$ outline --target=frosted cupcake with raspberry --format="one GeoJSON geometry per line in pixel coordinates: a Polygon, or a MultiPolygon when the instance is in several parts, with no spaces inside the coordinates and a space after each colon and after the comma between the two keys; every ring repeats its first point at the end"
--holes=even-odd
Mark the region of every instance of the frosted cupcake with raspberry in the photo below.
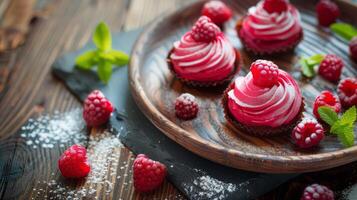
{"type": "Polygon", "coordinates": [[[183,81],[185,83],[196,86],[216,86],[230,81],[238,67],[238,63],[239,53],[234,48],[217,25],[212,22],[211,19],[205,16],[201,16],[195,24],[192,29],[182,36],[181,40],[175,42],[173,48],[170,52],[168,58],[168,63],[171,69],[179,80],[183,81]]]}
{"type": "Polygon", "coordinates": [[[241,76],[236,78],[234,82],[228,87],[224,94],[222,102],[225,112],[226,119],[239,129],[254,135],[272,135],[282,133],[290,133],[293,128],[301,119],[304,106],[302,95],[297,82],[286,72],[280,69],[273,62],[264,60],[258,60],[251,64],[250,72],[245,77],[241,76]]]}
{"type": "Polygon", "coordinates": [[[266,55],[284,52],[294,49],[303,38],[303,31],[301,25],[299,11],[291,4],[286,0],[264,0],[259,2],[256,6],[250,8],[247,15],[245,17],[238,21],[236,29],[239,37],[247,50],[259,55],[266,55]]]}

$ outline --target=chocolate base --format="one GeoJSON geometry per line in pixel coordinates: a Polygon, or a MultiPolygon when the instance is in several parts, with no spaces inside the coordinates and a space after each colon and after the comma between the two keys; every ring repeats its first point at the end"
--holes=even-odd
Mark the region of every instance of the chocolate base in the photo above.
{"type": "Polygon", "coordinates": [[[241,36],[240,31],[242,29],[242,25],[245,18],[245,16],[241,18],[241,19],[237,21],[236,28],[237,34],[241,41],[246,51],[252,53],[257,56],[273,56],[279,54],[287,53],[294,50],[297,45],[303,40],[303,31],[300,32],[300,36],[298,40],[290,45],[285,47],[277,48],[272,51],[265,51],[263,50],[259,51],[255,49],[250,48],[247,44],[244,38],[244,37],[241,36]]]}
{"type": "Polygon", "coordinates": [[[236,59],[234,64],[234,68],[232,71],[225,79],[216,81],[210,81],[206,82],[202,81],[197,81],[189,80],[179,76],[174,69],[173,65],[171,61],[170,56],[173,50],[173,48],[172,48],[169,53],[167,57],[167,61],[170,71],[172,71],[177,79],[181,81],[183,83],[190,86],[197,87],[217,87],[230,83],[230,82],[233,78],[240,67],[239,66],[240,55],[239,51],[235,49],[236,53],[236,59]]]}
{"type": "Polygon", "coordinates": [[[303,115],[304,107],[304,102],[303,100],[300,108],[300,112],[297,115],[289,124],[280,126],[278,127],[260,126],[256,126],[246,125],[236,120],[234,116],[230,113],[228,106],[228,92],[233,89],[234,89],[234,83],[231,83],[228,87],[224,92],[222,100],[222,105],[224,109],[224,111],[225,117],[229,123],[230,123],[240,130],[244,131],[246,133],[252,134],[256,136],[271,136],[280,134],[284,133],[288,133],[290,134],[292,130],[301,120],[303,115]]]}

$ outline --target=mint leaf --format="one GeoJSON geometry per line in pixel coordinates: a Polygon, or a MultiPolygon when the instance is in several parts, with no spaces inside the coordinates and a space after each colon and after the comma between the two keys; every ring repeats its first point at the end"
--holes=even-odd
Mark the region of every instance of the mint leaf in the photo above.
{"type": "Polygon", "coordinates": [[[97,55],[95,50],[93,50],[84,53],[77,57],[75,63],[77,67],[77,68],[82,69],[89,69],[95,66],[98,62],[97,55]]]}
{"type": "Polygon", "coordinates": [[[111,77],[112,73],[112,64],[108,61],[103,61],[99,63],[97,71],[98,73],[98,75],[100,79],[103,83],[107,84],[111,77]]]}
{"type": "Polygon", "coordinates": [[[357,36],[357,29],[353,26],[349,24],[345,23],[335,23],[331,25],[330,28],[332,31],[341,37],[349,41],[355,36],[357,36]]]}
{"type": "Polygon", "coordinates": [[[354,126],[352,125],[343,125],[336,129],[336,131],[337,135],[342,144],[346,147],[350,147],[354,145],[354,126]]]}
{"type": "Polygon", "coordinates": [[[116,50],[112,50],[107,54],[110,55],[112,58],[112,64],[115,64],[117,66],[124,66],[128,64],[129,60],[129,56],[123,52],[121,51],[116,50]]]}
{"type": "Polygon", "coordinates": [[[340,119],[341,123],[342,124],[346,124],[353,125],[356,120],[356,115],[357,115],[356,111],[356,107],[354,106],[353,106],[347,110],[341,117],[340,119]]]}
{"type": "Polygon", "coordinates": [[[313,68],[313,65],[312,67],[307,64],[307,60],[305,59],[301,59],[300,62],[301,68],[303,75],[309,78],[311,78],[315,76],[315,72],[313,68]]]}
{"type": "Polygon", "coordinates": [[[318,108],[318,112],[322,120],[324,121],[331,126],[332,126],[338,121],[338,117],[337,113],[333,111],[330,107],[324,106],[322,106],[318,108]]]}
{"type": "Polygon", "coordinates": [[[308,58],[307,60],[307,64],[310,66],[314,66],[320,64],[323,60],[325,56],[321,54],[317,54],[315,55],[314,55],[308,58]]]}
{"type": "Polygon", "coordinates": [[[98,49],[102,51],[107,51],[111,49],[112,44],[112,40],[110,31],[108,26],[103,22],[102,22],[98,24],[95,30],[93,37],[93,41],[98,49]]]}

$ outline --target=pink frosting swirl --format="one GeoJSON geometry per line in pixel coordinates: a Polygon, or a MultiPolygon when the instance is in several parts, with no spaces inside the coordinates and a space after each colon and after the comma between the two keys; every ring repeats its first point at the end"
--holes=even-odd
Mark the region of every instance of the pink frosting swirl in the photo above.
{"type": "Polygon", "coordinates": [[[174,70],[177,74],[180,77],[188,80],[204,82],[217,81],[223,80],[229,76],[233,72],[236,58],[236,52],[233,46],[229,42],[226,38],[222,32],[213,40],[209,42],[198,42],[194,40],[191,36],[190,31],[181,38],[181,40],[174,43],[174,48],[170,56],[171,61],[174,70]]]}
{"type": "Polygon", "coordinates": [[[230,112],[239,122],[247,125],[277,127],[290,123],[299,113],[302,103],[302,96],[298,85],[294,79],[286,72],[279,69],[279,76],[277,84],[270,88],[264,88],[257,86],[253,83],[253,77],[250,71],[245,77],[238,77],[235,81],[234,88],[228,92],[228,107],[230,112]]]}
{"type": "Polygon", "coordinates": [[[292,5],[288,4],[288,10],[280,13],[268,13],[263,7],[263,3],[261,0],[256,6],[249,9],[247,17],[243,20],[242,28],[239,33],[241,37],[248,46],[253,49],[264,49],[272,51],[276,48],[282,48],[293,44],[300,40],[302,33],[302,28],[300,22],[300,15],[297,9],[292,5]]]}

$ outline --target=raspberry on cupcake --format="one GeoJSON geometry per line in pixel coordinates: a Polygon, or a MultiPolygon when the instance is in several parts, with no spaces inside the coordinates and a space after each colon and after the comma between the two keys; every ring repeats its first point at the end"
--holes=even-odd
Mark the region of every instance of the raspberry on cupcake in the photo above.
{"type": "Polygon", "coordinates": [[[262,0],[255,6],[250,8],[247,15],[238,21],[236,29],[239,37],[247,50],[259,55],[266,55],[275,54],[291,50],[295,48],[303,38],[303,30],[301,26],[299,11],[291,4],[286,0],[262,0]]]}
{"type": "Polygon", "coordinates": [[[226,119],[239,129],[254,135],[271,135],[290,132],[301,119],[304,106],[302,95],[297,82],[286,72],[280,69],[273,62],[265,60],[258,60],[251,64],[250,72],[244,77],[240,76],[228,87],[224,94],[222,102],[224,108],[226,119]]]}
{"type": "Polygon", "coordinates": [[[212,20],[206,16],[201,16],[192,28],[192,29],[182,36],[181,40],[174,43],[174,47],[170,52],[168,58],[168,63],[170,68],[179,80],[190,85],[203,87],[206,86],[216,86],[230,81],[237,69],[239,54],[230,43],[218,26],[212,22],[212,20]]]}

